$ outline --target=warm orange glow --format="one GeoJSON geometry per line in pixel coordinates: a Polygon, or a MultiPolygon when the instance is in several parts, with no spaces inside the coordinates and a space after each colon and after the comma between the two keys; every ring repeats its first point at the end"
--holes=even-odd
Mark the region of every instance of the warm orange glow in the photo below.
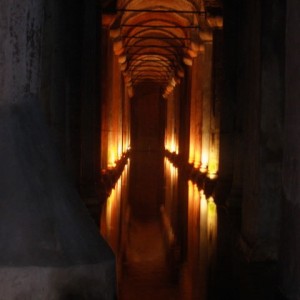
{"type": "Polygon", "coordinates": [[[214,254],[216,249],[217,237],[217,208],[213,198],[211,196],[208,200],[208,206],[207,221],[207,225],[208,245],[208,257],[211,261],[214,254]]]}
{"type": "Polygon", "coordinates": [[[112,225],[111,227],[112,219],[112,213],[113,207],[116,202],[116,190],[114,189],[112,189],[111,193],[108,199],[107,198],[106,209],[106,238],[109,239],[110,237],[111,231],[112,225]]]}
{"type": "Polygon", "coordinates": [[[199,225],[199,197],[197,197],[198,191],[196,185],[192,181],[188,181],[188,230],[187,259],[188,267],[191,273],[195,267],[194,263],[198,258],[198,247],[199,225]]]}
{"type": "Polygon", "coordinates": [[[176,143],[174,135],[172,135],[171,142],[169,146],[170,148],[170,152],[173,153],[177,153],[177,143],[176,143]]]}
{"type": "Polygon", "coordinates": [[[217,178],[217,175],[219,167],[219,134],[215,134],[212,134],[210,146],[209,160],[208,167],[208,175],[207,175],[210,179],[214,179],[217,178]]]}
{"type": "Polygon", "coordinates": [[[167,212],[171,212],[176,198],[177,196],[178,174],[178,169],[166,158],[165,157],[164,164],[164,170],[166,183],[165,186],[165,207],[167,212]]]}
{"type": "Polygon", "coordinates": [[[169,217],[168,217],[164,206],[161,206],[160,211],[161,211],[163,226],[166,232],[167,238],[169,245],[173,245],[175,241],[175,235],[173,231],[173,229],[171,225],[169,217]]]}
{"type": "Polygon", "coordinates": [[[118,144],[118,152],[117,150],[118,154],[118,158],[119,160],[122,156],[123,152],[123,146],[122,142],[119,141],[118,144]]]}
{"type": "Polygon", "coordinates": [[[110,146],[109,147],[108,152],[107,167],[110,168],[114,168],[116,165],[117,156],[117,152],[115,148],[116,147],[110,146]]]}
{"type": "Polygon", "coordinates": [[[200,241],[203,247],[203,244],[206,244],[207,230],[207,200],[203,190],[202,189],[199,193],[200,197],[200,241]]]}
{"type": "Polygon", "coordinates": [[[200,196],[198,188],[196,184],[189,180],[188,183],[188,198],[189,222],[189,226],[193,228],[197,228],[197,233],[193,233],[193,235],[196,234],[198,234],[198,228],[199,224],[198,221],[200,205],[200,196]]]}
{"type": "Polygon", "coordinates": [[[208,156],[208,150],[206,149],[202,149],[201,163],[200,170],[201,172],[205,173],[207,170],[209,157],[208,156]]]}
{"type": "Polygon", "coordinates": [[[215,203],[213,197],[209,197],[207,204],[207,221],[208,231],[210,232],[214,232],[214,234],[216,233],[217,221],[217,208],[215,203]]]}
{"type": "Polygon", "coordinates": [[[173,93],[166,97],[168,98],[166,103],[167,106],[166,111],[167,113],[166,118],[165,139],[165,149],[172,153],[174,153],[178,154],[178,137],[176,131],[176,115],[175,110],[176,112],[175,105],[174,95],[173,93]]]}
{"type": "Polygon", "coordinates": [[[164,230],[164,234],[170,247],[176,244],[176,239],[173,227],[172,227],[174,220],[174,213],[173,213],[177,206],[177,201],[178,197],[177,193],[178,179],[178,171],[176,167],[166,158],[164,160],[165,188],[165,200],[164,204],[160,208],[163,225],[164,230]]]}
{"type": "Polygon", "coordinates": [[[189,152],[189,164],[193,164],[194,162],[195,152],[194,137],[195,136],[190,136],[189,152]]]}
{"type": "MultiPolygon", "coordinates": [[[[190,179],[188,182],[188,199],[189,203],[192,203],[194,200],[193,195],[194,197],[194,186],[192,181],[190,179]]],[[[189,206],[190,208],[190,205],[189,206]]]]}
{"type": "Polygon", "coordinates": [[[120,218],[121,212],[122,207],[126,207],[120,203],[126,203],[128,178],[129,166],[129,160],[128,163],[125,167],[123,171],[121,176],[112,190],[110,195],[107,199],[105,204],[102,210],[101,221],[100,227],[101,233],[110,245],[115,253],[117,253],[119,249],[118,250],[119,244],[119,235],[120,233],[119,228],[122,222],[122,218],[120,218]]]}
{"type": "Polygon", "coordinates": [[[197,140],[195,145],[194,162],[194,168],[198,169],[199,167],[200,169],[201,163],[201,154],[200,143],[199,139],[200,139],[199,137],[198,140],[197,140]]]}

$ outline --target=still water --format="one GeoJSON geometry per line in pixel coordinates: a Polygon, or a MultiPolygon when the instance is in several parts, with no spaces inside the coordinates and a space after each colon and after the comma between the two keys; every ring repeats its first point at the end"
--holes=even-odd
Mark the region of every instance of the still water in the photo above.
{"type": "Polygon", "coordinates": [[[166,158],[155,152],[132,153],[122,174],[106,201],[101,214],[101,232],[112,248],[117,258],[118,300],[127,300],[169,299],[176,300],[207,299],[207,288],[213,274],[216,246],[217,220],[217,212],[213,197],[207,199],[204,193],[192,182],[184,179],[179,170],[166,158]]]}

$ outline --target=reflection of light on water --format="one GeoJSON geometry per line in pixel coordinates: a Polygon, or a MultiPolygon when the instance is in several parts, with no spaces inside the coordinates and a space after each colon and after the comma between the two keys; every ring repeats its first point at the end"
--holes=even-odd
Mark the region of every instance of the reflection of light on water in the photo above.
{"type": "Polygon", "coordinates": [[[117,155],[115,147],[111,146],[110,147],[108,151],[108,168],[114,168],[116,165],[117,155]]]}
{"type": "Polygon", "coordinates": [[[198,251],[199,228],[199,212],[200,202],[199,204],[200,197],[199,192],[197,186],[192,181],[188,181],[188,261],[190,264],[190,268],[194,270],[195,261],[197,261],[198,251]]]}
{"type": "Polygon", "coordinates": [[[174,243],[175,239],[174,236],[173,225],[177,222],[176,217],[176,213],[177,208],[178,176],[178,170],[166,157],[164,160],[165,186],[165,200],[164,204],[161,209],[162,219],[165,229],[169,242],[174,243]]]}
{"type": "Polygon", "coordinates": [[[161,206],[160,211],[161,211],[162,221],[166,236],[169,247],[170,246],[174,245],[175,239],[175,237],[172,226],[171,227],[170,219],[167,214],[165,210],[164,206],[161,206]]]}
{"type": "Polygon", "coordinates": [[[110,245],[116,254],[118,252],[119,244],[120,226],[123,226],[121,217],[122,203],[127,201],[127,185],[129,162],[125,167],[120,178],[119,179],[112,190],[105,204],[102,209],[100,229],[101,233],[110,245]]]}
{"type": "Polygon", "coordinates": [[[117,190],[113,189],[108,199],[107,198],[106,209],[106,237],[109,238],[110,233],[111,229],[112,211],[114,203],[115,205],[116,199],[116,191],[117,190]]]}
{"type": "Polygon", "coordinates": [[[206,299],[206,291],[208,276],[208,270],[212,267],[216,244],[217,230],[217,208],[212,197],[207,198],[203,190],[199,190],[196,184],[191,181],[188,181],[188,236],[187,267],[186,271],[189,272],[184,276],[188,276],[191,280],[195,280],[194,285],[198,292],[194,291],[193,294],[195,298],[206,299]]]}
{"type": "Polygon", "coordinates": [[[203,190],[202,190],[199,192],[200,196],[200,226],[199,230],[200,236],[200,246],[202,247],[206,247],[207,235],[207,200],[203,190]]]}
{"type": "Polygon", "coordinates": [[[209,259],[212,259],[212,257],[215,251],[216,246],[217,234],[217,208],[213,198],[211,196],[208,200],[208,205],[207,222],[208,242],[208,251],[209,259]]]}
{"type": "Polygon", "coordinates": [[[200,172],[206,172],[207,170],[208,163],[209,159],[208,151],[206,149],[202,149],[201,161],[200,172]]]}

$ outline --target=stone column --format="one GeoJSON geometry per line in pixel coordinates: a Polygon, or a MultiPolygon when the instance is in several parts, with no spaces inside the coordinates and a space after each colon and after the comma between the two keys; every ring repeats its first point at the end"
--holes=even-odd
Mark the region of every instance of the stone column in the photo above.
{"type": "Polygon", "coordinates": [[[203,80],[202,91],[203,95],[202,108],[202,141],[201,166],[200,171],[207,171],[209,160],[210,142],[211,116],[212,94],[212,45],[213,47],[212,39],[204,41],[203,67],[203,80]]]}
{"type": "Polygon", "coordinates": [[[223,33],[222,29],[213,29],[213,43],[212,66],[212,90],[211,113],[211,123],[210,130],[211,134],[210,141],[210,151],[209,155],[208,176],[209,178],[213,179],[219,176],[219,167],[220,145],[220,109],[221,103],[223,99],[223,80],[222,76],[223,72],[223,57],[222,53],[223,45],[223,33]]]}
{"type": "Polygon", "coordinates": [[[244,13],[246,28],[244,38],[244,75],[241,97],[244,102],[244,124],[245,128],[244,151],[244,169],[242,215],[242,233],[250,252],[250,259],[257,260],[276,259],[279,231],[280,182],[282,144],[281,137],[282,125],[283,83],[282,71],[284,62],[282,44],[284,40],[283,35],[283,22],[284,10],[280,1],[253,1],[246,4],[244,13]]]}
{"type": "Polygon", "coordinates": [[[68,298],[107,299],[114,299],[115,289],[115,267],[113,254],[99,234],[97,229],[83,206],[78,194],[66,176],[58,155],[49,136],[43,113],[39,108],[41,104],[37,97],[40,86],[40,54],[43,8],[43,2],[30,0],[3,0],[0,12],[0,35],[2,43],[0,45],[0,164],[0,188],[1,194],[0,207],[0,281],[1,299],[64,299],[68,298]]]}
{"type": "Polygon", "coordinates": [[[67,45],[65,36],[66,32],[66,22],[64,5],[57,0],[52,1],[48,0],[45,0],[45,11],[46,11],[43,29],[44,38],[42,46],[42,67],[43,69],[41,87],[41,98],[49,126],[50,125],[54,141],[61,154],[63,161],[66,157],[65,145],[66,139],[65,135],[66,131],[66,71],[67,67],[64,53],[67,49],[67,45]]]}
{"type": "Polygon", "coordinates": [[[81,167],[80,192],[82,197],[93,213],[97,223],[99,218],[100,209],[99,208],[99,201],[97,193],[97,184],[99,183],[100,163],[100,93],[99,89],[100,79],[100,63],[99,65],[100,55],[99,48],[100,36],[99,32],[100,28],[100,12],[97,8],[97,1],[85,1],[85,10],[83,26],[82,74],[81,99],[81,167]]]}
{"type": "Polygon", "coordinates": [[[130,144],[130,99],[126,90],[124,88],[123,91],[123,95],[122,100],[123,100],[122,104],[123,108],[122,113],[122,142],[123,146],[122,148],[122,152],[125,153],[129,150],[130,144]]]}
{"type": "Polygon", "coordinates": [[[295,0],[288,0],[286,3],[286,30],[285,59],[286,63],[285,70],[285,97],[284,120],[283,167],[283,199],[282,210],[280,259],[281,271],[281,287],[284,294],[288,299],[300,299],[300,258],[299,254],[300,242],[300,140],[300,125],[299,121],[300,117],[300,88],[299,84],[300,70],[300,59],[299,54],[300,46],[299,39],[300,17],[299,13],[300,5],[299,1],[295,0]]]}
{"type": "Polygon", "coordinates": [[[202,84],[202,54],[199,54],[198,57],[193,60],[193,65],[191,71],[192,75],[191,76],[191,94],[190,117],[190,148],[189,163],[193,164],[195,168],[199,168],[201,163],[200,158],[201,160],[201,141],[202,135],[201,137],[202,117],[202,84]]]}
{"type": "Polygon", "coordinates": [[[179,152],[180,158],[182,163],[186,164],[188,162],[189,154],[189,149],[190,127],[190,91],[191,75],[190,70],[186,70],[186,75],[183,79],[180,85],[180,91],[179,108],[180,114],[179,118],[180,122],[179,127],[179,152]]]}
{"type": "MultiPolygon", "coordinates": [[[[219,181],[227,190],[231,188],[233,184],[233,176],[234,172],[233,163],[237,157],[236,153],[238,148],[234,143],[236,139],[234,137],[235,131],[237,131],[237,136],[241,131],[236,128],[236,121],[239,115],[235,113],[237,111],[236,107],[236,85],[237,77],[236,79],[237,53],[237,45],[238,39],[237,35],[239,27],[238,22],[237,1],[226,1],[224,4],[223,19],[224,17],[223,38],[223,50],[222,54],[223,58],[223,84],[224,92],[220,110],[220,126],[221,130],[220,135],[220,160],[219,181]]],[[[227,204],[231,205],[233,201],[226,191],[223,190],[221,197],[226,197],[227,204]]],[[[242,169],[239,166],[237,170],[242,169]]],[[[240,200],[241,198],[241,191],[240,194],[240,200]]]]}
{"type": "Polygon", "coordinates": [[[171,152],[174,152],[174,144],[171,142],[174,142],[174,133],[173,135],[174,127],[175,116],[174,111],[174,92],[172,92],[166,97],[164,101],[166,101],[166,117],[165,136],[165,149],[171,152]]]}
{"type": "Polygon", "coordinates": [[[110,115],[111,107],[110,109],[111,101],[111,96],[112,90],[111,86],[112,80],[112,66],[113,52],[112,45],[109,40],[109,33],[107,28],[103,27],[102,30],[102,53],[101,51],[102,59],[101,61],[102,65],[101,72],[102,70],[102,75],[101,88],[102,86],[101,101],[101,169],[107,169],[108,165],[108,139],[110,119],[110,115]]]}
{"type": "Polygon", "coordinates": [[[62,158],[70,174],[73,178],[79,189],[80,175],[80,125],[81,94],[82,30],[82,23],[78,21],[83,19],[83,1],[73,2],[69,1],[47,0],[44,3],[45,13],[44,17],[41,65],[42,70],[41,79],[40,97],[54,141],[61,153],[62,158]]]}
{"type": "Polygon", "coordinates": [[[109,116],[108,121],[108,167],[111,168],[115,167],[117,160],[121,157],[122,143],[122,100],[121,83],[122,85],[121,76],[122,76],[117,58],[117,56],[113,55],[111,64],[112,80],[109,84],[109,88],[111,88],[111,98],[107,98],[107,112],[109,116]]]}

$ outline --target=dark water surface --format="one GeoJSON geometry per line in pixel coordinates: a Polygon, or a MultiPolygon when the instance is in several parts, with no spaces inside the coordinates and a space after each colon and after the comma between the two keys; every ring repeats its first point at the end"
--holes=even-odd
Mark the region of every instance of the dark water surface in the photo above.
{"type": "Polygon", "coordinates": [[[117,256],[118,290],[118,299],[123,300],[173,299],[178,300],[200,299],[204,300],[208,299],[208,288],[213,274],[215,257],[217,224],[217,210],[212,198],[206,199],[205,195],[191,182],[183,179],[179,171],[165,158],[160,153],[150,152],[133,153],[120,178],[102,210],[101,221],[101,232],[111,246],[117,256]]]}

